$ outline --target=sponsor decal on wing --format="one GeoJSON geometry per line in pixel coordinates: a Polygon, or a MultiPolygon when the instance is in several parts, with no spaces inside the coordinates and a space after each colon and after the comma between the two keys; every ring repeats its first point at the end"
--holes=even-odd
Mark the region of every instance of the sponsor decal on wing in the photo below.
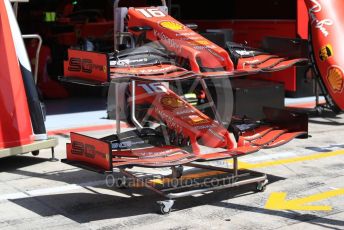
{"type": "Polygon", "coordinates": [[[172,30],[175,31],[180,31],[185,29],[185,26],[180,23],[173,21],[163,21],[159,23],[160,26],[166,29],[172,30]]]}
{"type": "Polygon", "coordinates": [[[329,59],[329,58],[333,56],[333,49],[331,45],[329,43],[328,45],[321,47],[320,51],[319,52],[319,57],[321,61],[325,61],[329,59]]]}
{"type": "Polygon", "coordinates": [[[329,84],[331,88],[334,93],[341,93],[343,90],[344,85],[343,76],[343,71],[340,67],[336,66],[331,66],[330,68],[329,66],[327,77],[329,84]]]}
{"type": "Polygon", "coordinates": [[[185,104],[181,99],[171,96],[163,96],[160,100],[161,104],[165,107],[175,109],[175,108],[179,108],[185,106],[185,104]]]}

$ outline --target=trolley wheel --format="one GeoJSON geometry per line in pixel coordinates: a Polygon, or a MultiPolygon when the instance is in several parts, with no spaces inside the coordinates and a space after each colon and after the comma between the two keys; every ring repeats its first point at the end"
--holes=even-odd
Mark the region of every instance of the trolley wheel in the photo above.
{"type": "Polygon", "coordinates": [[[321,116],[323,114],[324,110],[325,109],[321,106],[316,106],[315,108],[315,112],[317,116],[321,116]]]}
{"type": "Polygon", "coordinates": [[[184,168],[182,167],[184,166],[180,165],[176,167],[173,167],[172,170],[172,176],[173,178],[177,178],[178,179],[182,177],[184,168]]]}
{"type": "Polygon", "coordinates": [[[174,200],[168,200],[164,201],[159,201],[157,202],[160,207],[160,214],[161,214],[165,215],[170,213],[172,209],[172,207],[174,204],[174,200]]]}
{"type": "Polygon", "coordinates": [[[116,178],[115,181],[116,188],[123,189],[127,189],[129,186],[127,181],[126,178],[116,178]]]}
{"type": "Polygon", "coordinates": [[[32,151],[32,155],[34,156],[38,156],[39,154],[39,150],[34,150],[36,151],[32,151]]]}
{"type": "Polygon", "coordinates": [[[268,182],[268,180],[265,180],[262,182],[257,183],[256,190],[258,192],[264,192],[266,189],[268,182]]]}

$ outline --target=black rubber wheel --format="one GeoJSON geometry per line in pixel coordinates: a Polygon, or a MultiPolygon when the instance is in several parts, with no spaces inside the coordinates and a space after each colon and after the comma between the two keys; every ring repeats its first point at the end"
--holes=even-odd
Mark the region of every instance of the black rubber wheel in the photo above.
{"type": "Polygon", "coordinates": [[[256,192],[264,192],[266,189],[267,185],[261,185],[261,183],[258,183],[256,187],[256,192]]]}
{"type": "Polygon", "coordinates": [[[184,169],[182,165],[180,165],[176,167],[176,175],[175,175],[177,179],[180,179],[182,177],[184,169]]]}
{"type": "Polygon", "coordinates": [[[116,187],[120,189],[127,189],[128,187],[127,181],[125,179],[119,178],[117,179],[116,180],[116,187]]]}
{"type": "Polygon", "coordinates": [[[34,150],[36,151],[32,151],[32,155],[34,156],[38,156],[39,154],[39,150],[34,150]]]}
{"type": "Polygon", "coordinates": [[[158,201],[157,204],[159,205],[160,209],[160,214],[161,214],[165,215],[170,213],[174,204],[174,200],[168,200],[166,201],[158,201]]]}
{"type": "Polygon", "coordinates": [[[161,204],[160,207],[160,212],[162,215],[166,215],[170,213],[171,212],[171,208],[166,208],[164,204],[161,204]]]}

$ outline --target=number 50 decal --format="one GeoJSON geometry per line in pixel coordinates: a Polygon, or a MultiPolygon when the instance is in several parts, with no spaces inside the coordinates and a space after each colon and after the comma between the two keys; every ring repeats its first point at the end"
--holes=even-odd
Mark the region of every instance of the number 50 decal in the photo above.
{"type": "Polygon", "coordinates": [[[158,82],[154,82],[156,83],[144,84],[139,84],[138,86],[142,87],[148,94],[160,93],[164,93],[167,92],[167,88],[160,83],[158,82]]]}
{"type": "Polygon", "coordinates": [[[158,9],[154,8],[149,8],[147,9],[135,9],[140,12],[141,12],[144,16],[148,18],[155,17],[165,17],[166,15],[158,9]]]}

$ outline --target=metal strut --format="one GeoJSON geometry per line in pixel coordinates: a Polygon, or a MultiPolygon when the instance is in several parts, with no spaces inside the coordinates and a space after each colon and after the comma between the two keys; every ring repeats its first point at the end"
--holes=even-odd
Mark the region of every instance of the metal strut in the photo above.
{"type": "Polygon", "coordinates": [[[137,81],[133,80],[131,82],[132,95],[131,96],[132,101],[131,102],[131,116],[132,122],[133,122],[137,129],[141,130],[143,127],[138,121],[136,118],[135,114],[136,106],[135,104],[136,100],[136,82],[137,81]]]}

